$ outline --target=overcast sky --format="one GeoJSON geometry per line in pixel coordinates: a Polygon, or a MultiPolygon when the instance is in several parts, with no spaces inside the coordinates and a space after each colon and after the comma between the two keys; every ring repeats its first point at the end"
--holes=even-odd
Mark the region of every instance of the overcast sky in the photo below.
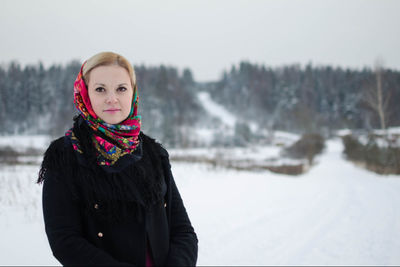
{"type": "Polygon", "coordinates": [[[338,1],[318,0],[297,1],[293,0],[211,0],[109,1],[97,0],[93,1],[27,0],[0,0],[0,62],[5,64],[15,59],[22,64],[36,63],[40,60],[47,66],[53,63],[65,63],[73,59],[84,60],[100,51],[115,51],[125,56],[134,64],[158,65],[162,63],[178,67],[180,71],[185,67],[191,68],[197,81],[205,81],[218,79],[223,71],[231,66],[245,60],[270,66],[298,63],[303,65],[311,61],[313,65],[326,65],[359,68],[372,65],[377,57],[382,58],[386,67],[400,70],[400,1],[374,0],[342,0],[338,1]]]}

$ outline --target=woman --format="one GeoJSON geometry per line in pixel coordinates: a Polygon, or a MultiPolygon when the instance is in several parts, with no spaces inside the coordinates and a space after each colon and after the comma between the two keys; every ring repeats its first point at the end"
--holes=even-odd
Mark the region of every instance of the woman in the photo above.
{"type": "Polygon", "coordinates": [[[141,120],[137,113],[138,105],[138,95],[134,70],[128,61],[120,55],[110,52],[103,52],[92,57],[83,64],[74,84],[74,104],[80,114],[74,118],[74,125],[64,136],[52,142],[45,153],[37,183],[43,182],[43,210],[46,233],[54,256],[64,265],[119,265],[130,266],[195,265],[197,258],[197,237],[191,224],[171,172],[167,151],[153,139],[140,132],[141,120]]]}

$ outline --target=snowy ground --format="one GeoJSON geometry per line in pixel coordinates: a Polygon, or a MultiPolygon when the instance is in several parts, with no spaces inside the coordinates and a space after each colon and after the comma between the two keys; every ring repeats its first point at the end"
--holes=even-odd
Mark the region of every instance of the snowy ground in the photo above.
{"type": "MultiPolygon", "coordinates": [[[[213,169],[207,165],[182,163],[172,163],[173,172],[191,219],[199,238],[199,252],[198,265],[400,265],[400,193],[400,176],[380,176],[354,166],[341,158],[342,144],[338,139],[327,142],[327,150],[318,160],[318,164],[305,174],[295,177],[264,172],[249,172],[220,169],[213,169]]],[[[15,167],[0,167],[0,226],[3,231],[0,241],[0,265],[54,265],[58,263],[52,256],[44,231],[41,207],[41,187],[34,184],[39,166],[21,166],[15,167]]]]}
{"type": "Polygon", "coordinates": [[[12,136],[0,136],[0,147],[3,147],[12,146],[12,149],[17,151],[20,152],[25,152],[28,148],[39,149],[39,150],[47,147],[51,140],[50,136],[44,135],[16,135],[12,136]]]}
{"type": "MultiPolygon", "coordinates": [[[[330,141],[326,154],[320,158],[320,164],[301,177],[295,178],[267,173],[258,174],[217,171],[210,177],[205,176],[201,179],[203,169],[197,173],[191,172],[191,180],[181,184],[191,189],[184,192],[186,203],[191,207],[192,218],[200,236],[200,265],[215,264],[230,265],[375,265],[400,264],[400,197],[398,193],[400,188],[400,177],[381,177],[357,168],[341,159],[342,145],[337,141],[330,141]],[[208,180],[211,187],[204,190],[204,180],[208,180]],[[202,192],[207,192],[208,199],[200,198],[202,192]]],[[[185,171],[177,167],[176,175],[185,177],[185,171]]]]}

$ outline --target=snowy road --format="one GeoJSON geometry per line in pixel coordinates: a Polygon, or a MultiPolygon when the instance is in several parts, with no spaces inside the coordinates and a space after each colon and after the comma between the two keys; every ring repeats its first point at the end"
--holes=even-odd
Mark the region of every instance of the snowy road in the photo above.
{"type": "Polygon", "coordinates": [[[368,264],[377,265],[400,264],[400,193],[400,177],[381,177],[356,167],[341,158],[342,144],[338,141],[329,141],[326,153],[319,159],[320,163],[306,174],[296,178],[268,173],[250,173],[218,170],[214,172],[175,164],[175,176],[180,177],[179,184],[185,190],[183,194],[200,239],[199,265],[359,265],[368,264]]]}
{"type": "MultiPolygon", "coordinates": [[[[174,175],[191,219],[199,238],[199,265],[400,265],[400,176],[379,176],[356,167],[341,158],[342,144],[337,140],[328,142],[327,150],[318,160],[319,164],[302,176],[294,177],[266,172],[240,172],[222,169],[212,169],[206,165],[179,163],[172,163],[174,175]]],[[[41,220],[40,188],[33,184],[38,166],[13,168],[9,167],[1,169],[0,174],[1,185],[0,190],[0,225],[3,231],[0,241],[0,265],[52,265],[57,264],[49,249],[41,220]]]]}

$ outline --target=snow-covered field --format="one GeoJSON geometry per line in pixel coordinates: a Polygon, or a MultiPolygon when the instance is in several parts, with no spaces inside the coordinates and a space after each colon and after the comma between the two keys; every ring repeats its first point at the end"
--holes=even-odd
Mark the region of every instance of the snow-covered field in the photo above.
{"type": "Polygon", "coordinates": [[[11,146],[13,150],[20,152],[24,152],[28,149],[26,148],[37,149],[42,150],[47,147],[51,140],[50,136],[44,135],[15,135],[13,136],[0,136],[0,147],[4,147],[11,146]]]}
{"type": "MultiPolygon", "coordinates": [[[[295,177],[264,172],[254,172],[227,170],[222,168],[214,169],[207,165],[172,162],[173,172],[191,219],[199,238],[199,252],[198,265],[400,265],[400,176],[380,176],[357,167],[342,159],[341,154],[343,148],[340,140],[332,140],[327,142],[327,148],[324,153],[318,160],[318,165],[310,169],[307,173],[295,177]]],[[[0,226],[2,230],[0,241],[0,265],[54,265],[58,263],[53,257],[47,242],[42,220],[41,199],[41,186],[34,184],[39,166],[0,166],[0,226]]]]}
{"type": "MultiPolygon", "coordinates": [[[[342,158],[343,145],[340,139],[327,141],[326,151],[316,159],[317,165],[301,176],[290,176],[263,171],[253,172],[228,169],[197,163],[172,162],[173,172],[188,212],[199,239],[199,250],[198,265],[400,265],[400,176],[380,176],[357,167],[342,158]]],[[[41,205],[41,186],[34,184],[40,167],[36,165],[0,166],[0,226],[2,230],[0,241],[0,265],[60,265],[53,257],[44,230],[41,205]]],[[[273,141],[269,146],[248,148],[169,150],[171,156],[179,157],[183,155],[224,157],[245,160],[260,161],[279,156],[280,146],[295,142],[300,136],[282,132],[275,132],[273,141]]],[[[4,138],[0,136],[0,146],[12,145],[20,152],[24,152],[28,146],[39,149],[46,148],[50,140],[45,136],[16,136],[4,138]]],[[[237,119],[215,102],[205,93],[200,93],[199,98],[210,114],[219,119],[224,126],[232,130],[237,119]]],[[[209,138],[214,135],[209,129],[197,129],[197,135],[209,138]]],[[[258,127],[249,123],[253,131],[258,127]]]]}
{"type": "Polygon", "coordinates": [[[319,165],[311,169],[308,173],[296,178],[268,173],[251,173],[220,170],[212,171],[200,166],[175,165],[174,170],[193,221],[200,239],[199,265],[368,265],[400,265],[400,197],[400,177],[394,176],[382,177],[358,168],[341,159],[342,143],[338,140],[328,141],[326,153],[319,159],[319,165]]]}

